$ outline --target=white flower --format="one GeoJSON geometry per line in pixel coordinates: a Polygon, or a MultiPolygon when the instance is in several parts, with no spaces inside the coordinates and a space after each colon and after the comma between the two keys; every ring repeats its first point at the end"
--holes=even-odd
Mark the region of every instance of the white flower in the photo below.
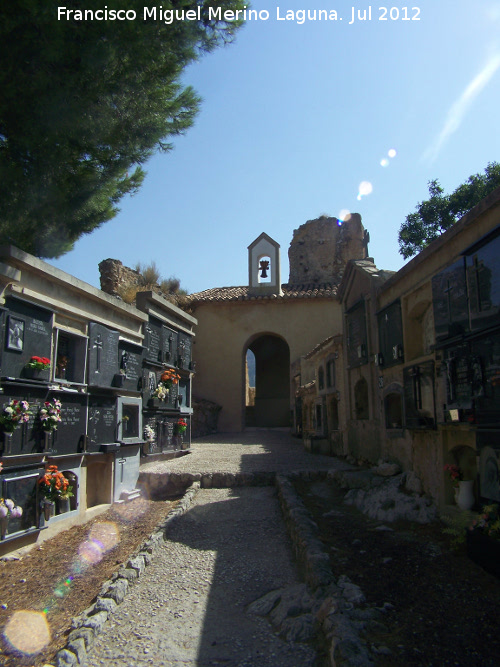
{"type": "Polygon", "coordinates": [[[0,504],[0,518],[6,518],[9,512],[8,508],[3,504],[0,504]]]}
{"type": "Polygon", "coordinates": [[[22,516],[23,512],[22,508],[19,506],[17,506],[13,508],[11,512],[11,516],[15,518],[20,517],[22,516]]]}
{"type": "Polygon", "coordinates": [[[15,505],[13,501],[10,499],[5,499],[4,502],[5,506],[10,510],[13,510],[15,505]]]}

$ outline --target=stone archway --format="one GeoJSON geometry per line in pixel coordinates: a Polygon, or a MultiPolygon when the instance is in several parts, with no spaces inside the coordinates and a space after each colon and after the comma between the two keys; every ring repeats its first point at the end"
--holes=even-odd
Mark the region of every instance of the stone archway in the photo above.
{"type": "MultiPolygon", "coordinates": [[[[244,352],[245,358],[249,349],[253,353],[255,360],[255,391],[252,405],[246,404],[245,421],[245,427],[283,427],[290,426],[290,353],[288,344],[281,337],[271,334],[261,334],[253,339],[247,346],[244,352]]],[[[244,394],[248,397],[248,387],[244,394]]],[[[246,375],[248,385],[248,372],[246,375]]]]}

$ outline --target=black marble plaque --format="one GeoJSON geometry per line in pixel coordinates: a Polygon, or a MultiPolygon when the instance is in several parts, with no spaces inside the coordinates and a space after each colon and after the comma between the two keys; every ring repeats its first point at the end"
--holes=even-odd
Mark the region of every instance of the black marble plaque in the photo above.
{"type": "MultiPolygon", "coordinates": [[[[7,311],[3,315],[4,327],[4,343],[2,353],[2,367],[1,372],[3,376],[12,377],[26,377],[26,365],[30,360],[32,356],[36,356],[50,358],[51,352],[52,324],[52,312],[9,296],[6,300],[7,311]]],[[[41,379],[49,380],[49,371],[43,371],[40,375],[41,379]]]]}
{"type": "Polygon", "coordinates": [[[163,361],[167,363],[174,364],[176,363],[176,358],[178,342],[178,332],[164,325],[162,329],[163,351],[163,361]]]}
{"type": "Polygon", "coordinates": [[[28,386],[24,386],[20,383],[9,382],[4,384],[4,393],[0,398],[0,405],[2,408],[12,400],[25,401],[29,403],[31,416],[28,423],[20,425],[14,430],[11,436],[6,436],[0,432],[0,452],[4,456],[36,453],[43,450],[43,435],[35,427],[38,409],[48,398],[47,390],[41,386],[40,389],[28,386]]]}
{"type": "Polygon", "coordinates": [[[162,418],[157,418],[157,424],[156,428],[158,448],[161,452],[173,450],[175,445],[174,434],[174,425],[177,418],[171,418],[166,417],[162,418]]]}
{"type": "Polygon", "coordinates": [[[112,386],[115,375],[119,374],[119,357],[118,350],[119,336],[118,332],[100,324],[91,322],[89,326],[89,351],[88,374],[88,385],[106,387],[112,386]]]}
{"type": "Polygon", "coordinates": [[[403,362],[403,333],[402,326],[401,305],[399,300],[378,314],[378,321],[379,339],[380,347],[379,351],[382,356],[382,365],[386,367],[403,362]]]}
{"type": "Polygon", "coordinates": [[[500,253],[500,236],[498,236],[474,252],[466,258],[467,266],[467,280],[469,293],[471,320],[471,326],[474,331],[496,324],[500,324],[500,266],[498,260],[500,253]]]}
{"type": "Polygon", "coordinates": [[[189,381],[184,379],[180,380],[177,388],[178,390],[178,405],[181,406],[189,407],[189,381]]]}
{"type": "Polygon", "coordinates": [[[55,397],[59,399],[62,403],[61,414],[61,422],[58,427],[57,431],[54,432],[50,446],[52,453],[60,455],[63,454],[69,454],[81,452],[84,448],[84,443],[87,430],[87,395],[79,393],[72,394],[59,392],[61,393],[49,393],[49,401],[55,397]]]}
{"type": "Polygon", "coordinates": [[[496,426],[500,424],[500,331],[491,334],[472,341],[471,346],[473,360],[475,365],[473,373],[478,378],[475,382],[475,415],[477,424],[496,426]]]}
{"type": "Polygon", "coordinates": [[[88,451],[99,451],[101,444],[111,444],[117,441],[117,410],[116,401],[113,397],[95,396],[90,396],[89,401],[88,424],[88,451]]]}
{"type": "Polygon", "coordinates": [[[3,448],[4,456],[35,453],[45,451],[51,454],[73,454],[82,451],[86,432],[87,406],[87,395],[79,393],[52,392],[27,386],[24,388],[9,383],[5,384],[5,392],[3,404],[8,403],[10,399],[25,400],[29,402],[31,415],[28,423],[17,427],[10,439],[0,434],[1,439],[0,448],[3,448]],[[46,401],[50,401],[54,398],[58,398],[62,402],[61,413],[61,420],[56,431],[52,432],[47,439],[40,427],[37,418],[38,411],[46,401]]]}
{"type": "Polygon", "coordinates": [[[177,398],[179,391],[179,385],[174,383],[170,389],[167,403],[169,407],[177,408],[177,398]]]}
{"type": "Polygon", "coordinates": [[[468,331],[468,306],[466,280],[464,260],[460,259],[432,278],[432,291],[435,331],[437,339],[452,337],[468,331]]]}
{"type": "Polygon", "coordinates": [[[189,369],[191,360],[191,336],[180,332],[178,342],[178,357],[177,364],[179,368],[189,369]]]}
{"type": "Polygon", "coordinates": [[[145,326],[145,345],[146,349],[145,353],[146,359],[153,362],[160,363],[163,361],[162,336],[162,323],[155,318],[151,317],[145,326]]]}
{"type": "Polygon", "coordinates": [[[471,367],[470,352],[468,344],[462,344],[462,345],[447,349],[444,354],[445,358],[443,368],[445,375],[447,394],[447,409],[467,409],[471,408],[473,395],[473,386],[471,374],[471,367]]]}
{"type": "Polygon", "coordinates": [[[124,375],[123,388],[133,391],[139,391],[142,389],[143,375],[143,369],[142,365],[143,355],[143,348],[124,341],[119,341],[119,372],[124,375]]]}

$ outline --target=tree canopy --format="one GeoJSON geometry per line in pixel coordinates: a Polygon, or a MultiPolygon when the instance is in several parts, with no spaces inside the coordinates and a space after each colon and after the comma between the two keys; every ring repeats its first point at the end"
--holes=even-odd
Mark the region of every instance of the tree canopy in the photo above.
{"type": "MultiPolygon", "coordinates": [[[[171,150],[170,139],[184,132],[192,125],[200,100],[191,87],[181,85],[181,76],[186,67],[204,53],[232,40],[242,20],[224,20],[224,11],[243,9],[243,0],[167,0],[161,3],[161,10],[200,10],[201,21],[175,18],[168,25],[159,15],[160,6],[148,0],[127,0],[126,9],[137,14],[135,20],[78,20],[75,11],[58,19],[58,4],[53,0],[10,0],[0,4],[0,230],[0,244],[14,244],[27,252],[46,258],[58,257],[71,249],[80,235],[89,233],[118,214],[117,204],[123,196],[137,192],[145,176],[142,166],[156,150],[171,150]],[[157,8],[157,17],[144,20],[144,7],[157,8]],[[214,6],[222,9],[220,16],[208,10],[214,6]]],[[[108,13],[124,7],[118,0],[84,0],[67,0],[66,9],[96,11],[107,7],[108,13]]]]}
{"type": "Polygon", "coordinates": [[[419,252],[458,221],[464,215],[492,191],[500,185],[500,163],[492,162],[487,165],[484,174],[471,175],[467,180],[449,195],[443,195],[444,191],[437,180],[433,180],[428,183],[429,189],[429,199],[419,203],[414,213],[409,214],[400,228],[398,237],[400,252],[406,260],[419,252]]]}

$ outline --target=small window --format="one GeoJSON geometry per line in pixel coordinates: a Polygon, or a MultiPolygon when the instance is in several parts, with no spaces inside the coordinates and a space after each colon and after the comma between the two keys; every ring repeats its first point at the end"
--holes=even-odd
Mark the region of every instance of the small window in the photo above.
{"type": "Polygon", "coordinates": [[[54,369],[54,380],[68,383],[85,384],[87,351],[87,337],[73,334],[57,328],[56,345],[56,353],[55,357],[56,361],[54,369]]]}
{"type": "Polygon", "coordinates": [[[329,426],[331,431],[335,431],[339,429],[338,399],[332,395],[329,400],[329,426]]]}
{"type": "Polygon", "coordinates": [[[336,383],[335,370],[335,363],[334,359],[328,359],[326,366],[326,382],[327,388],[331,388],[335,387],[336,383]]]}
{"type": "Polygon", "coordinates": [[[360,420],[369,419],[368,387],[366,379],[362,378],[356,383],[354,388],[355,408],[355,419],[360,420]]]}
{"type": "Polygon", "coordinates": [[[346,319],[347,341],[347,362],[351,368],[360,366],[368,362],[368,344],[366,322],[365,306],[364,301],[360,301],[347,312],[346,319]]]}
{"type": "Polygon", "coordinates": [[[271,283],[271,258],[268,256],[264,256],[259,258],[258,271],[258,281],[260,284],[271,283]]]}
{"type": "Polygon", "coordinates": [[[322,431],[323,424],[322,421],[322,406],[320,405],[316,405],[316,427],[317,431],[322,431]]]}
{"type": "Polygon", "coordinates": [[[324,375],[324,370],[322,366],[318,368],[318,388],[320,391],[324,389],[325,384],[324,375]]]}
{"type": "Polygon", "coordinates": [[[378,326],[380,350],[381,360],[384,366],[388,367],[403,362],[404,358],[403,345],[403,338],[401,305],[399,301],[384,309],[378,316],[378,326]]]}
{"type": "Polygon", "coordinates": [[[384,400],[385,418],[385,424],[387,429],[399,429],[403,428],[402,394],[399,392],[394,392],[387,395],[384,400]]]}
{"type": "Polygon", "coordinates": [[[142,425],[141,400],[137,398],[120,397],[118,400],[118,440],[125,443],[132,442],[136,442],[142,439],[142,425]]]}

